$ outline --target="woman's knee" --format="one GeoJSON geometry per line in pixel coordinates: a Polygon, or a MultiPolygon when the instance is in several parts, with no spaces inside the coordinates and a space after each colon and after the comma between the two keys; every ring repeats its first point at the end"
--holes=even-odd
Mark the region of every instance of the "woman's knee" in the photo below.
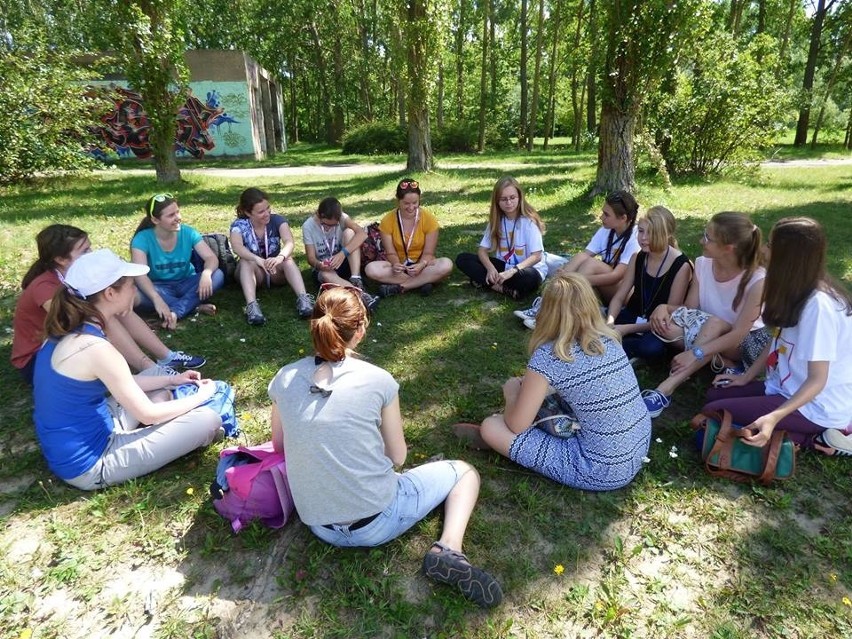
{"type": "Polygon", "coordinates": [[[448,276],[452,272],[453,266],[453,261],[446,257],[442,257],[435,260],[433,266],[435,270],[442,279],[448,276]]]}

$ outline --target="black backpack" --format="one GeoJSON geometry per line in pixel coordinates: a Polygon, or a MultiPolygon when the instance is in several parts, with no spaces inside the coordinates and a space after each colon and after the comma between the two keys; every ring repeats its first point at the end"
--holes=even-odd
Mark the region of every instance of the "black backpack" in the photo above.
{"type": "Polygon", "coordinates": [[[236,258],[230,246],[229,238],[225,235],[221,233],[207,233],[202,236],[205,242],[211,249],[218,258],[219,267],[224,273],[226,283],[234,281],[236,266],[236,258]]]}

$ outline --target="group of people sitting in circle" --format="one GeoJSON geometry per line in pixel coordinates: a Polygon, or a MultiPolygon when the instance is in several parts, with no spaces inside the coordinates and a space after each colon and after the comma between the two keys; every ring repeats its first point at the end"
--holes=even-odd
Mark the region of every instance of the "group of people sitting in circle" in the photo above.
{"type": "MultiPolygon", "coordinates": [[[[456,264],[473,285],[519,300],[545,288],[531,308],[515,312],[532,329],[526,373],[503,384],[504,410],[477,423],[457,423],[452,430],[476,449],[490,449],[563,485],[593,491],[617,490],[633,481],[648,453],[652,420],[670,405],[673,390],[707,363],[716,371],[704,411],[728,409],[754,446],[766,444],[775,429],[785,430],[797,445],[831,455],[852,456],[852,367],[841,358],[841,345],[852,343],[852,296],[826,273],[826,235],[819,222],[808,218],[784,218],[774,225],[764,246],[760,229],[741,213],[719,212],[705,225],[702,256],[693,263],[677,248],[674,214],[658,205],[641,214],[632,195],[619,191],[606,197],[599,229],[584,250],[571,258],[544,254],[544,224],[514,178],[499,179],[492,193],[489,218],[477,252],[458,255],[456,264]],[[641,391],[632,365],[636,359],[663,359],[675,349],[669,374],[655,389],[641,391]],[[540,415],[554,399],[572,415],[571,431],[555,432],[540,415]]],[[[15,314],[12,363],[33,386],[35,431],[50,470],[72,486],[90,491],[141,476],[223,436],[220,416],[205,406],[214,385],[198,373],[204,359],[167,348],[134,309],[151,310],[166,328],[195,310],[215,312],[207,300],[223,283],[214,255],[196,230],[183,225],[175,198],[164,194],[148,200],[145,219],[131,242],[131,264],[106,249],[91,251],[87,233],[67,225],[50,225],[37,236],[39,258],[27,272],[15,314]],[[177,399],[168,390],[181,382],[198,385],[198,393],[177,399]],[[199,264],[192,268],[188,254],[195,250],[199,264]]],[[[377,300],[363,289],[359,248],[367,233],[328,197],[302,226],[306,255],[320,289],[316,300],[308,295],[293,256],[293,238],[286,219],[271,212],[267,196],[255,188],[242,193],[231,235],[250,323],[263,321],[255,296],[261,284],[288,282],[297,295],[298,314],[309,317],[314,353],[282,367],[269,384],[272,442],[287,455],[289,484],[299,516],[317,537],[335,546],[376,546],[399,536],[443,502],[444,520],[441,534],[423,558],[423,574],[458,588],[465,597],[486,608],[500,602],[503,592],[495,577],[470,563],[462,550],[464,534],[478,497],[480,477],[471,464],[459,460],[430,462],[399,473],[407,454],[398,384],[388,372],[357,356],[377,300]]],[[[451,260],[437,256],[438,224],[434,215],[419,207],[419,183],[405,178],[397,186],[397,206],[379,224],[387,258],[366,264],[366,276],[379,282],[384,297],[420,290],[424,294],[453,271],[451,260]]]]}

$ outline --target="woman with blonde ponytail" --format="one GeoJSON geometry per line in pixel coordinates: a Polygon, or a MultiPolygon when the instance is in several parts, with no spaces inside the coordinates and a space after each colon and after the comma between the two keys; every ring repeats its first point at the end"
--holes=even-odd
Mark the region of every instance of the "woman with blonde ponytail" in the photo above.
{"type": "Polygon", "coordinates": [[[463,538],[479,492],[479,475],[473,467],[461,460],[431,462],[399,474],[394,468],[404,465],[407,453],[398,394],[399,385],[388,372],[357,357],[355,350],[365,336],[369,322],[360,289],[323,284],[309,323],[315,354],[283,367],[269,385],[269,396],[274,402],[271,421],[273,443],[278,451],[286,451],[289,483],[299,517],[319,539],[336,546],[365,547],[381,545],[401,535],[443,502],[446,506],[442,534],[423,558],[423,573],[434,580],[456,586],[465,597],[486,608],[500,603],[503,594],[497,581],[488,573],[471,565],[462,551],[463,538]]]}

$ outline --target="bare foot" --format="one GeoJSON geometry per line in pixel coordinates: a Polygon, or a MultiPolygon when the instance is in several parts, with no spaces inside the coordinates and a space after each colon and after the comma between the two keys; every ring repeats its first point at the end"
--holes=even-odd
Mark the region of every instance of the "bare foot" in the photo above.
{"type": "Polygon", "coordinates": [[[217,308],[214,304],[208,303],[199,304],[196,308],[197,312],[207,315],[211,316],[217,314],[217,308]]]}

